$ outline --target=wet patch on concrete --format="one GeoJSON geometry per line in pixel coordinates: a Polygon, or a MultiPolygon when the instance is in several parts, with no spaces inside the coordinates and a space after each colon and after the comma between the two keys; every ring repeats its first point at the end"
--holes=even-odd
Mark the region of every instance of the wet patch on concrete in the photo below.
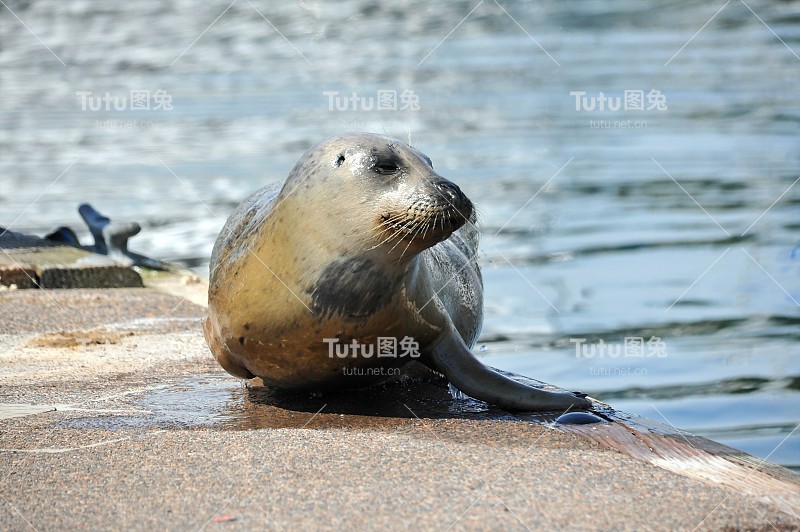
{"type": "Polygon", "coordinates": [[[242,400],[242,388],[233,380],[217,375],[201,375],[186,378],[142,392],[140,397],[134,400],[131,405],[142,413],[111,415],[99,409],[101,415],[76,417],[57,422],[56,426],[83,429],[121,430],[147,428],[165,428],[184,429],[213,426],[224,418],[228,405],[242,400]]]}
{"type": "Polygon", "coordinates": [[[449,392],[446,381],[439,380],[390,384],[379,387],[345,393],[287,393],[260,387],[245,386],[242,382],[217,373],[187,377],[143,394],[130,405],[146,413],[133,415],[105,415],[65,419],[56,423],[61,427],[110,430],[151,428],[176,429],[249,430],[287,428],[386,428],[387,421],[393,419],[404,422],[410,419],[462,419],[534,421],[544,423],[551,421],[559,414],[516,415],[472,399],[454,399],[449,392]]]}

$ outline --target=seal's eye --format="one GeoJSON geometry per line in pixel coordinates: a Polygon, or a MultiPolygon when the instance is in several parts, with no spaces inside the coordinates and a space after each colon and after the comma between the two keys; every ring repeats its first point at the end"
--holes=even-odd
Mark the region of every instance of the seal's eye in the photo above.
{"type": "Polygon", "coordinates": [[[340,154],[337,159],[336,158],[335,165],[336,167],[340,167],[343,163],[345,160],[345,156],[341,154],[340,154]]]}
{"type": "Polygon", "coordinates": [[[399,167],[397,163],[389,160],[383,160],[377,162],[373,167],[377,173],[384,175],[388,175],[396,173],[399,171],[399,167]]]}

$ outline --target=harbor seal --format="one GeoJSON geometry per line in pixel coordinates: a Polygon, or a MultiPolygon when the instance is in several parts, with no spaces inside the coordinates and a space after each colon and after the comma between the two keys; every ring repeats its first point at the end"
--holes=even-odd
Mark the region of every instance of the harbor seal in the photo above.
{"type": "Polygon", "coordinates": [[[483,284],[476,257],[479,238],[473,204],[455,184],[434,172],[430,158],[405,143],[375,134],[353,133],[324,139],[301,157],[282,186],[269,186],[256,191],[235,209],[216,240],[210,264],[208,317],[203,324],[207,345],[225,370],[241,378],[261,377],[266,385],[286,390],[340,390],[378,384],[395,374],[413,359],[444,375],[457,389],[474,398],[512,410],[559,410],[591,406],[584,394],[537,388],[515,381],[482,364],[470,351],[479,336],[483,315],[483,284]]]}

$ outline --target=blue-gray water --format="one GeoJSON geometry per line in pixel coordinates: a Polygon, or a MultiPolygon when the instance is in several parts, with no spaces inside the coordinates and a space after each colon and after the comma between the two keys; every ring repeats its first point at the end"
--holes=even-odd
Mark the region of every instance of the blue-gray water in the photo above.
{"type": "Polygon", "coordinates": [[[409,140],[432,158],[439,173],[457,182],[479,207],[483,234],[481,257],[486,279],[486,324],[478,349],[491,364],[600,397],[616,406],[699,433],[788,466],[800,466],[800,320],[800,157],[800,5],[796,2],[542,2],[332,2],[198,1],[8,1],[0,10],[0,225],[40,234],[62,224],[80,226],[76,205],[87,201],[116,218],[139,221],[145,229],[131,244],[138,251],[205,269],[214,239],[235,203],[263,183],[283,179],[305,148],[324,136],[350,130],[371,130],[409,140]],[[378,91],[396,91],[398,108],[418,98],[418,109],[338,111],[324,92],[375,99],[378,91]],[[151,110],[82,110],[80,91],[123,98],[132,91],[149,90],[151,110]],[[645,110],[577,110],[574,92],[621,97],[627,91],[643,90],[645,110]],[[643,338],[643,358],[619,350],[626,337],[643,338]],[[575,349],[580,338],[595,347],[592,359],[575,349]],[[158,91],[170,97],[171,109],[155,109],[158,91]],[[659,357],[646,342],[653,337],[664,343],[659,357]],[[600,339],[619,356],[600,356],[600,339]],[[648,110],[660,93],[667,108],[648,110]]]}

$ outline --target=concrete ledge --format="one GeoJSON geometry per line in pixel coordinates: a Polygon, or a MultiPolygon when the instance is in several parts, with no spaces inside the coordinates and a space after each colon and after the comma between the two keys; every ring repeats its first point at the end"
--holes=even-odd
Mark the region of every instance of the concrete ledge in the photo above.
{"type": "Polygon", "coordinates": [[[130,267],[118,264],[105,256],[91,253],[75,247],[0,228],[0,286],[22,288],[98,288],[143,287],[142,280],[138,273],[130,267]]]}
{"type": "Polygon", "coordinates": [[[0,322],[0,410],[8,413],[0,423],[0,529],[188,529],[228,527],[284,529],[386,528],[393,529],[604,529],[797,530],[800,523],[800,483],[796,474],[717,443],[599,405],[607,424],[561,426],[552,423],[552,417],[523,415],[453,400],[440,380],[405,383],[348,394],[286,396],[267,389],[244,387],[240,381],[223,373],[204,345],[199,322],[206,310],[179,297],[148,289],[7,291],[0,294],[0,312],[14,320],[0,322]]]}

